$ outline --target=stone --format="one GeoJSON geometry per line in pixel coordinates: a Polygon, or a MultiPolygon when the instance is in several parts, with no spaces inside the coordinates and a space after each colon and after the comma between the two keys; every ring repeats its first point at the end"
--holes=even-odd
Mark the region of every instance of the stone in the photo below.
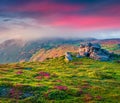
{"type": "Polygon", "coordinates": [[[73,60],[71,54],[68,52],[66,52],[65,55],[65,60],[70,61],[72,61],[73,60]]]}
{"type": "Polygon", "coordinates": [[[101,46],[98,44],[92,44],[92,47],[95,49],[101,49],[101,46]]]}
{"type": "Polygon", "coordinates": [[[82,44],[80,44],[80,48],[84,48],[85,46],[82,44]]]}
{"type": "Polygon", "coordinates": [[[82,56],[88,57],[96,60],[105,61],[109,61],[111,56],[111,52],[110,54],[107,50],[101,49],[101,46],[99,44],[85,43],[84,44],[80,44],[79,51],[79,55],[82,56]]]}

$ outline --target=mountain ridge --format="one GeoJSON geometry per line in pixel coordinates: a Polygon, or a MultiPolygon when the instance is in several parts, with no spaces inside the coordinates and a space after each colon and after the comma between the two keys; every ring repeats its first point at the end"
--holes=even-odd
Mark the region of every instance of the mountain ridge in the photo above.
{"type": "Polygon", "coordinates": [[[29,61],[33,56],[34,55],[42,49],[49,50],[60,46],[63,45],[79,46],[81,42],[87,42],[100,43],[104,47],[112,52],[113,51],[117,51],[117,53],[120,53],[120,49],[118,45],[119,43],[120,45],[120,39],[110,39],[100,40],[93,38],[86,38],[82,39],[80,38],[74,39],[76,38],[71,39],[55,38],[51,39],[53,38],[47,39],[48,38],[44,39],[40,39],[31,41],[26,41],[19,39],[13,39],[5,41],[4,42],[0,44],[0,63],[7,63],[16,62],[25,61],[29,61]],[[111,44],[113,45],[110,47],[108,47],[110,43],[111,44]]]}

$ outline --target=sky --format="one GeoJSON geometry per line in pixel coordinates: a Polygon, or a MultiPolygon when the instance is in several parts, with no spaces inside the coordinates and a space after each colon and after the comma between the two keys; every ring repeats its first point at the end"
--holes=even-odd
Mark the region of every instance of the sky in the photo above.
{"type": "Polygon", "coordinates": [[[33,39],[47,37],[47,38],[52,37],[76,38],[81,37],[79,38],[91,37],[100,39],[107,38],[120,38],[120,0],[0,0],[0,41],[3,41],[7,39],[16,38],[33,39]]]}

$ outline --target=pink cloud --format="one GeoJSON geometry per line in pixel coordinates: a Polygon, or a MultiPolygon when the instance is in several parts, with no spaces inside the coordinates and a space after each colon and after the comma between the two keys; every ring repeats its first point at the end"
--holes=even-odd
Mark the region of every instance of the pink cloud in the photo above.
{"type": "MultiPolygon", "coordinates": [[[[69,4],[69,5],[64,4],[52,3],[44,1],[42,2],[37,3],[35,2],[29,3],[25,5],[19,6],[14,6],[8,9],[8,11],[20,13],[19,12],[31,13],[35,13],[40,14],[40,17],[38,16],[37,15],[35,19],[38,20],[36,21],[44,25],[48,25],[54,27],[62,27],[78,29],[87,30],[93,30],[110,29],[120,29],[120,11],[119,13],[120,8],[119,5],[113,5],[107,6],[100,8],[99,9],[95,11],[96,10],[90,10],[88,9],[90,8],[85,5],[73,5],[69,4]],[[88,14],[83,10],[88,10],[90,14],[88,14]],[[79,13],[80,11],[84,12],[84,14],[79,13]],[[55,17],[53,16],[50,15],[55,15],[55,17]]],[[[31,14],[27,16],[30,17],[28,16],[33,15],[31,14]]]]}
{"type": "Polygon", "coordinates": [[[71,5],[69,5],[54,3],[42,2],[40,3],[28,3],[27,5],[19,6],[16,7],[16,6],[9,8],[8,11],[17,12],[15,11],[20,12],[38,12],[39,13],[40,12],[45,13],[49,13],[54,12],[52,13],[59,12],[69,12],[78,11],[83,9],[86,7],[83,5],[73,5],[75,6],[71,5]]]}
{"type": "Polygon", "coordinates": [[[65,16],[62,18],[60,18],[54,21],[49,22],[48,25],[50,25],[56,27],[68,27],[78,29],[90,30],[94,29],[92,30],[103,29],[120,29],[120,24],[119,17],[115,17],[99,16],[82,16],[78,15],[80,16],[65,16]]]}

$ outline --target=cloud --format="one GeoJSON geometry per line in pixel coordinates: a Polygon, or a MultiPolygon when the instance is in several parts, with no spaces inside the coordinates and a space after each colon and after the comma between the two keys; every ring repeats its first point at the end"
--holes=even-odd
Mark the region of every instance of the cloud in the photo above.
{"type": "Polygon", "coordinates": [[[112,29],[118,29],[120,28],[120,24],[119,17],[110,17],[100,16],[102,17],[98,16],[86,16],[88,17],[84,16],[65,16],[62,18],[60,18],[56,20],[51,21],[50,25],[54,26],[55,27],[68,27],[76,29],[85,30],[95,30],[99,29],[97,30],[112,29]]]}
{"type": "MultiPolygon", "coordinates": [[[[120,36],[116,30],[120,31],[120,19],[119,21],[120,15],[120,11],[119,13],[120,7],[120,1],[118,0],[0,0],[0,23],[1,21],[0,30],[0,35],[4,35],[4,38],[19,37],[33,39],[31,38],[48,37],[70,37],[74,36],[79,37],[89,37],[91,34],[91,37],[99,37],[103,38],[108,36],[108,32],[110,37],[115,37],[120,37],[120,36]],[[113,36],[113,32],[111,31],[115,31],[114,33],[117,33],[113,36]]],[[[0,37],[1,38],[3,38],[3,36],[0,37]]]]}

